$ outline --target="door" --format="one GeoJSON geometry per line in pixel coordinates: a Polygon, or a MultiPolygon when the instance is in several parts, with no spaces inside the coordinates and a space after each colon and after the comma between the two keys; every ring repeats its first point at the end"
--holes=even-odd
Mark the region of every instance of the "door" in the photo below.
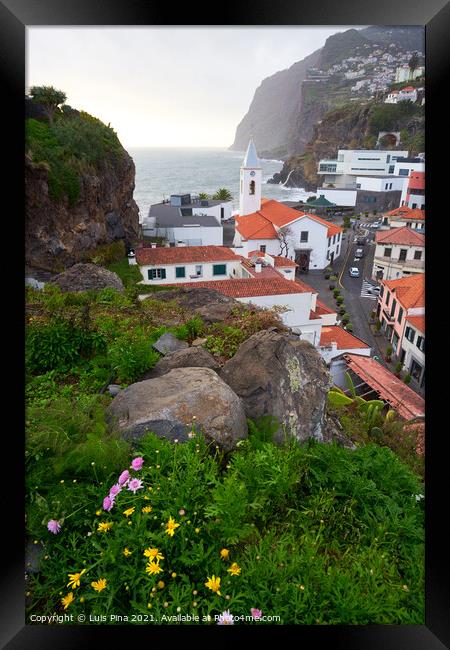
{"type": "Polygon", "coordinates": [[[298,270],[297,268],[298,273],[307,273],[309,270],[310,258],[310,254],[311,250],[309,249],[303,250],[305,249],[295,249],[295,260],[298,265],[298,270]]]}

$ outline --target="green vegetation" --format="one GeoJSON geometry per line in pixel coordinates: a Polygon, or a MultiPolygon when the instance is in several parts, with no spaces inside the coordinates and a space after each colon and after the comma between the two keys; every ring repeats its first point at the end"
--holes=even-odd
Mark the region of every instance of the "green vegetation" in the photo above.
{"type": "Polygon", "coordinates": [[[55,200],[62,200],[66,195],[71,206],[78,201],[80,190],[80,175],[84,173],[94,173],[107,165],[123,158],[124,151],[113,129],[105,125],[99,120],[86,113],[71,110],[55,112],[52,121],[46,122],[30,118],[26,120],[26,150],[33,163],[45,165],[49,173],[48,180],[50,196],[55,200]]]}
{"type": "Polygon", "coordinates": [[[370,134],[377,136],[380,131],[400,131],[405,128],[406,124],[411,118],[416,117],[423,118],[424,114],[423,107],[408,101],[402,101],[396,104],[375,104],[371,109],[371,114],[369,120],[369,128],[370,134]]]}
{"type": "Polygon", "coordinates": [[[143,469],[130,473],[143,484],[135,493],[123,488],[109,513],[102,509],[103,498],[130,462],[111,463],[111,474],[100,483],[92,465],[89,479],[83,483],[84,499],[80,507],[80,487],[66,480],[56,502],[43,497],[33,503],[45,523],[51,518],[63,523],[56,536],[41,525],[35,533],[44,545],[41,572],[28,578],[30,612],[67,611],[75,615],[88,609],[91,614],[139,614],[134,623],[165,622],[161,616],[177,616],[177,611],[211,617],[211,624],[226,609],[236,616],[250,614],[250,608],[262,609],[263,615],[280,615],[279,624],[424,624],[423,582],[424,578],[423,503],[415,498],[422,489],[418,480],[390,450],[370,444],[355,451],[311,442],[303,447],[292,441],[278,446],[269,441],[270,425],[250,422],[250,437],[225,459],[214,447],[208,449],[202,436],[193,430],[195,438],[179,446],[148,433],[133,455],[144,459],[143,469]],[[74,573],[79,573],[79,585],[67,586],[74,573]],[[212,577],[221,579],[214,585],[212,577]]]}
{"type": "Polygon", "coordinates": [[[34,86],[30,88],[29,95],[32,97],[33,101],[41,105],[44,109],[51,125],[53,123],[54,115],[60,105],[64,104],[67,98],[65,94],[51,86],[34,86]]]}

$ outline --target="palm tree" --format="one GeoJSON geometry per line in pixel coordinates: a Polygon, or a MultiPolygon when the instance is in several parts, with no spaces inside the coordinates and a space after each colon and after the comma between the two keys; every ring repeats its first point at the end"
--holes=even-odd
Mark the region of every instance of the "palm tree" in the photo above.
{"type": "Polygon", "coordinates": [[[419,60],[418,53],[414,52],[409,61],[408,66],[411,71],[411,76],[415,72],[413,71],[417,69],[419,64],[419,60]]]}
{"type": "Polygon", "coordinates": [[[224,188],[219,188],[212,198],[216,200],[228,201],[232,199],[232,196],[228,189],[224,188]]]}
{"type": "Polygon", "coordinates": [[[67,98],[64,92],[56,89],[52,86],[32,86],[29,91],[29,95],[32,97],[33,101],[41,105],[45,111],[49,119],[51,125],[53,122],[54,114],[59,105],[64,104],[67,98]]]}
{"type": "Polygon", "coordinates": [[[201,200],[207,200],[209,197],[207,193],[201,192],[198,194],[198,198],[201,200]]]}

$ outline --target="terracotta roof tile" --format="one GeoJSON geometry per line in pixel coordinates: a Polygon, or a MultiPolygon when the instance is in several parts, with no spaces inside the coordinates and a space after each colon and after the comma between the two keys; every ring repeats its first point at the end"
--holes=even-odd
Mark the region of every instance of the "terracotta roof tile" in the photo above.
{"type": "Polygon", "coordinates": [[[139,265],[148,265],[186,263],[209,262],[235,260],[239,259],[230,248],[217,246],[188,246],[184,247],[169,247],[141,248],[136,250],[136,260],[139,265]]]}
{"type": "Polygon", "coordinates": [[[249,297],[292,294],[305,293],[305,290],[295,282],[285,279],[280,276],[280,278],[261,279],[257,278],[234,279],[215,281],[204,281],[188,283],[178,283],[171,286],[178,287],[183,286],[192,288],[198,287],[214,289],[225,295],[237,298],[240,297],[249,297]]]}
{"type": "Polygon", "coordinates": [[[396,244],[411,246],[425,246],[425,236],[422,234],[406,226],[395,228],[385,231],[377,231],[375,239],[377,244],[385,243],[396,244]]]}
{"type": "Polygon", "coordinates": [[[348,349],[358,349],[365,348],[369,350],[370,346],[362,340],[337,325],[331,326],[322,326],[320,342],[320,346],[329,346],[332,342],[336,342],[337,346],[337,349],[341,350],[348,349]]]}
{"type": "Polygon", "coordinates": [[[406,320],[414,327],[420,331],[424,333],[425,333],[425,316],[408,316],[406,320]]]}
{"type": "Polygon", "coordinates": [[[396,298],[405,309],[420,307],[425,307],[425,273],[420,273],[393,280],[381,280],[381,283],[394,293],[396,298]]]}
{"type": "Polygon", "coordinates": [[[425,403],[424,399],[410,388],[401,380],[383,366],[377,361],[372,358],[348,353],[343,356],[350,370],[354,372],[366,383],[377,392],[382,400],[388,402],[393,409],[404,419],[408,420],[419,416],[423,416],[425,412],[425,403]]]}
{"type": "Polygon", "coordinates": [[[318,299],[316,299],[316,313],[320,315],[325,314],[332,314],[336,313],[334,310],[326,306],[323,302],[318,299]]]}
{"type": "Polygon", "coordinates": [[[425,220],[425,211],[417,208],[413,209],[405,205],[406,206],[401,206],[383,214],[386,216],[391,217],[405,217],[411,218],[412,221],[417,220],[425,220]]]}

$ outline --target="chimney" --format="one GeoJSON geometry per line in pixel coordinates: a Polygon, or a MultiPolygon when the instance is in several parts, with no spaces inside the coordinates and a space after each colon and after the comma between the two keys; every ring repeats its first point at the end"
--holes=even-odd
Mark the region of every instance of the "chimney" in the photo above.
{"type": "Polygon", "coordinates": [[[263,264],[259,261],[256,261],[254,266],[255,272],[256,273],[261,273],[262,265],[263,264]]]}
{"type": "Polygon", "coordinates": [[[151,242],[151,248],[155,248],[157,247],[157,243],[155,242],[151,242]]]}

